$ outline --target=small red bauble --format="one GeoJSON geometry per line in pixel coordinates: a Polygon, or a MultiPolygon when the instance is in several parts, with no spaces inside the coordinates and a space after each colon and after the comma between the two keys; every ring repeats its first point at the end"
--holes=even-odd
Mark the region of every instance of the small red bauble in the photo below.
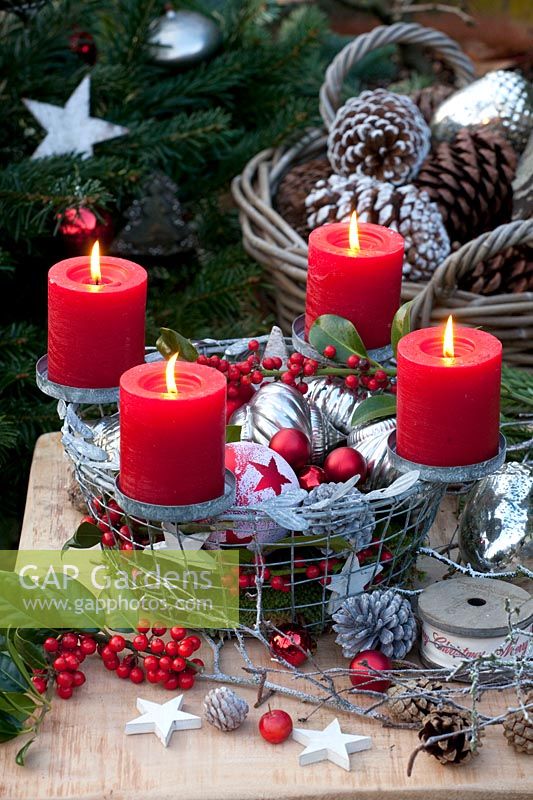
{"type": "Polygon", "coordinates": [[[283,428],[276,433],[272,438],[269,445],[270,448],[278,453],[296,470],[303,468],[309,461],[311,454],[311,447],[308,437],[301,431],[295,428],[283,428]]]}
{"type": "Polygon", "coordinates": [[[326,476],[327,482],[344,482],[357,475],[360,475],[360,483],[364,480],[367,470],[367,466],[365,458],[355,449],[348,447],[341,447],[332,451],[326,458],[324,465],[324,469],[326,476]]]}
{"type": "Polygon", "coordinates": [[[93,36],[89,32],[76,28],[75,28],[69,38],[69,49],[83,60],[87,64],[91,66],[95,64],[97,57],[97,51],[93,36]]]}
{"type": "Polygon", "coordinates": [[[376,670],[381,671],[390,670],[392,666],[390,659],[378,650],[367,650],[361,652],[354,657],[350,664],[350,680],[352,685],[360,689],[368,690],[385,693],[392,683],[387,679],[381,679],[371,671],[376,670]]]}
{"type": "Polygon", "coordinates": [[[278,626],[278,630],[271,635],[269,639],[269,644],[272,655],[282,658],[293,666],[297,667],[304,663],[308,657],[308,653],[314,649],[314,643],[311,637],[305,628],[295,623],[284,623],[278,626]]]}
{"type": "Polygon", "coordinates": [[[326,481],[326,476],[323,469],[315,465],[307,465],[299,472],[298,477],[299,483],[302,488],[307,491],[310,491],[326,481]]]}
{"type": "Polygon", "coordinates": [[[96,240],[100,242],[101,247],[108,248],[114,237],[114,232],[111,217],[107,212],[99,211],[98,216],[91,210],[84,207],[80,208],[68,207],[59,217],[59,230],[67,255],[71,256],[86,255],[96,240]]]}
{"type": "Polygon", "coordinates": [[[288,713],[279,709],[270,710],[261,717],[259,723],[259,731],[262,737],[268,742],[274,744],[278,744],[286,740],[292,732],[293,728],[292,719],[288,713]]]}

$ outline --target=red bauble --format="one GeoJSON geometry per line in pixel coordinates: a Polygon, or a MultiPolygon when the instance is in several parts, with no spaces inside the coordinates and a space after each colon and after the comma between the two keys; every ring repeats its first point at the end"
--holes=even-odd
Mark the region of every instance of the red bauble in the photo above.
{"type": "Polygon", "coordinates": [[[364,480],[367,470],[367,466],[365,458],[355,449],[348,447],[341,447],[332,451],[326,458],[324,464],[325,475],[328,482],[344,482],[357,475],[360,476],[359,484],[364,480]]]}
{"type": "Polygon", "coordinates": [[[295,623],[285,623],[278,626],[278,632],[274,632],[269,639],[269,644],[272,655],[282,658],[293,666],[297,667],[304,663],[308,657],[308,653],[314,649],[315,644],[308,632],[305,628],[295,623]]]}
{"type": "Polygon", "coordinates": [[[89,32],[78,29],[74,29],[69,38],[69,49],[80,57],[86,64],[93,65],[95,64],[97,57],[97,49],[93,37],[89,32]]]}
{"type": "Polygon", "coordinates": [[[360,689],[368,690],[385,693],[391,684],[391,681],[387,679],[379,679],[377,675],[373,674],[371,670],[377,670],[381,671],[390,670],[392,666],[390,659],[378,650],[367,650],[361,652],[354,657],[350,664],[350,680],[352,685],[360,689]]]}
{"type": "Polygon", "coordinates": [[[106,211],[99,211],[99,218],[91,209],[70,207],[66,209],[64,213],[58,216],[60,224],[58,229],[63,241],[67,256],[88,255],[93,244],[97,240],[104,249],[109,247],[114,237],[114,233],[111,216],[106,211]]]}
{"type": "Polygon", "coordinates": [[[303,468],[309,461],[311,454],[311,447],[308,437],[301,431],[295,428],[284,428],[277,432],[272,438],[269,445],[270,448],[278,453],[296,470],[303,468]]]}
{"type": "Polygon", "coordinates": [[[327,481],[324,469],[314,465],[307,465],[299,472],[298,477],[299,483],[302,488],[308,491],[327,481]]]}
{"type": "Polygon", "coordinates": [[[292,719],[288,713],[279,709],[270,710],[261,717],[259,723],[259,731],[262,737],[267,741],[273,744],[278,744],[286,740],[292,732],[293,726],[292,719]]]}

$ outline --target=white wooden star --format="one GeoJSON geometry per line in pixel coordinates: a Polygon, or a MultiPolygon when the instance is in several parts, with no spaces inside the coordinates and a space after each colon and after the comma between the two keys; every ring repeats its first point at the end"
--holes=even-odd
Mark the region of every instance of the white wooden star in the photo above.
{"type": "Polygon", "coordinates": [[[202,721],[200,717],[181,711],[184,695],[182,694],[162,704],[139,698],[137,700],[137,709],[142,715],[126,723],[125,730],[126,734],[154,733],[166,748],[175,730],[196,729],[201,727],[202,721]]]}
{"type": "Polygon", "coordinates": [[[382,566],[374,563],[366,567],[360,568],[358,559],[355,553],[351,553],[340,572],[331,576],[331,579],[325,588],[333,593],[328,602],[327,611],[330,615],[334,613],[348,596],[356,595],[362,592],[367,584],[378,574],[383,570],[382,566]]]}
{"type": "Polygon", "coordinates": [[[90,76],[86,76],[70,96],[64,107],[29,99],[23,99],[24,104],[48,133],[32,155],[32,159],[67,154],[78,154],[86,158],[93,155],[93,145],[129,133],[128,128],[90,116],[90,76]]]}
{"type": "Polygon", "coordinates": [[[349,754],[369,749],[373,746],[370,737],[342,733],[338,719],[336,718],[323,730],[317,730],[294,728],[292,734],[293,739],[301,744],[305,745],[305,749],[300,753],[299,760],[300,766],[304,766],[318,762],[328,760],[348,771],[350,770],[349,754]]]}

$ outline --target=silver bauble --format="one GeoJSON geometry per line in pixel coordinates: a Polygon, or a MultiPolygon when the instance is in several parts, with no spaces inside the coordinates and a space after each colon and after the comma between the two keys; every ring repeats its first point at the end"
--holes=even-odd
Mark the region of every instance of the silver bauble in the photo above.
{"type": "Polygon", "coordinates": [[[302,394],[296,389],[279,381],[262,385],[248,403],[235,411],[230,420],[230,425],[241,425],[241,440],[254,442],[268,446],[275,433],[284,428],[294,428],[304,433],[312,444],[312,463],[321,463],[328,451],[346,437],[330,425],[319,409],[308,403],[302,394]]]}
{"type": "Polygon", "coordinates": [[[396,429],[396,417],[391,417],[360,425],[352,429],[348,438],[348,445],[358,451],[367,460],[367,476],[365,482],[365,489],[370,490],[379,489],[389,486],[401,473],[393,467],[390,461],[387,444],[390,433],[396,429]]]}
{"type": "Polygon", "coordinates": [[[491,129],[500,127],[519,153],[525,148],[533,125],[533,86],[519,73],[502,70],[497,70],[488,73],[447,98],[437,109],[431,122],[433,137],[438,140],[452,140],[461,128],[487,127],[491,129]]]}
{"type": "Polygon", "coordinates": [[[357,395],[345,387],[343,379],[330,379],[321,377],[310,381],[308,385],[308,391],[305,396],[307,402],[319,409],[331,425],[346,437],[352,429],[351,421],[354,411],[369,394],[364,391],[357,395]]]}
{"type": "Polygon", "coordinates": [[[529,568],[533,568],[533,469],[527,465],[515,463],[507,463],[495,473],[481,480],[470,494],[461,517],[459,533],[459,543],[462,559],[475,569],[483,572],[511,570],[520,564],[529,568]]]}
{"type": "Polygon", "coordinates": [[[169,10],[152,24],[149,39],[151,59],[159,65],[173,67],[189,66],[205,60],[217,50],[221,42],[221,32],[213,20],[197,12],[188,10],[169,10]]]}

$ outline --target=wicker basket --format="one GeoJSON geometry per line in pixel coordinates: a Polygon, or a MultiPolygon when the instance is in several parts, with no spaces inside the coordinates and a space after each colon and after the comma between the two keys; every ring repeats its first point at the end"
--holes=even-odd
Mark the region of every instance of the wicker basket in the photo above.
{"type": "MultiPolygon", "coordinates": [[[[311,130],[294,147],[264,150],[251,160],[232,184],[233,197],[239,207],[244,246],[248,253],[268,269],[274,285],[278,320],[286,332],[290,331],[292,322],[304,309],[307,272],[307,242],[273,209],[273,202],[280,180],[285,172],[296,164],[325,153],[326,135],[324,130],[311,130]]],[[[420,327],[438,323],[450,313],[454,314],[462,324],[484,327],[502,339],[506,361],[523,366],[533,366],[533,348],[530,343],[533,326],[533,293],[505,294],[485,297],[457,290],[457,280],[478,263],[512,245],[533,242],[533,221],[515,221],[482,235],[448,257],[437,270],[429,283],[403,282],[402,299],[406,301],[415,298],[413,320],[420,327]]],[[[398,23],[390,26],[382,26],[358,37],[339,53],[328,68],[320,94],[320,109],[326,128],[330,125],[341,102],[342,84],[351,67],[371,51],[390,43],[418,45],[428,48],[454,70],[458,87],[468,84],[474,78],[473,65],[456,43],[441,32],[415,24],[398,23]]]]}

